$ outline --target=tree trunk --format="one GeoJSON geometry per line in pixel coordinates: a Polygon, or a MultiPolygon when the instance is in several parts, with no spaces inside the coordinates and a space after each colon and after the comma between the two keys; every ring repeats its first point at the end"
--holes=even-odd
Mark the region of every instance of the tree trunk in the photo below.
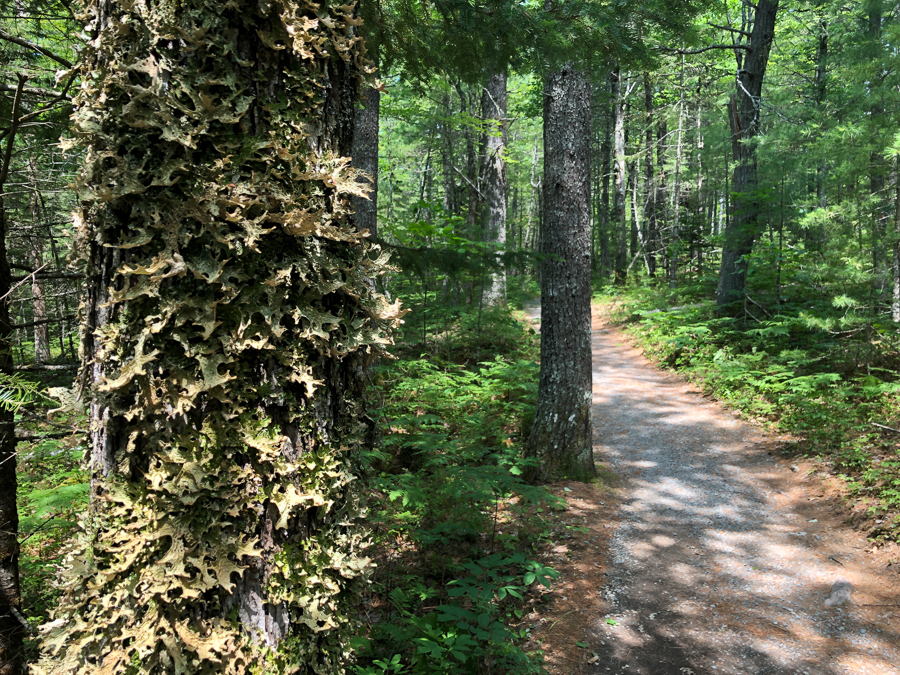
{"type": "MultiPolygon", "coordinates": [[[[463,126],[463,136],[465,144],[466,160],[466,185],[468,201],[467,208],[467,224],[469,229],[468,236],[473,237],[480,204],[478,165],[478,158],[472,126],[466,122],[463,126]]],[[[455,87],[460,98],[462,112],[468,112],[474,116],[474,112],[466,90],[460,81],[456,81],[455,87]]]]}
{"type": "Polygon", "coordinates": [[[585,479],[597,474],[593,463],[591,414],[592,388],[590,313],[590,85],[588,79],[570,64],[549,76],[544,86],[544,172],[545,188],[543,252],[547,257],[542,264],[541,287],[542,308],[541,339],[541,370],[534,424],[528,442],[526,454],[539,460],[533,477],[543,481],[563,477],[585,479]]]}
{"type": "Polygon", "coordinates": [[[891,249],[892,253],[892,301],[891,305],[892,321],[895,323],[900,323],[900,160],[895,159],[894,172],[894,183],[895,195],[893,232],[891,249]]]}
{"type": "Polygon", "coordinates": [[[676,156],[673,198],[673,213],[672,236],[670,247],[669,272],[669,288],[674,290],[677,280],[677,269],[680,240],[681,187],[682,186],[681,177],[683,146],[682,141],[683,137],[684,109],[684,83],[685,61],[684,55],[682,55],[679,90],[678,125],[676,140],[676,156]]]}
{"type": "Polygon", "coordinates": [[[654,181],[654,121],[653,98],[653,86],[650,73],[646,71],[643,75],[645,115],[645,137],[646,155],[644,164],[645,178],[644,185],[646,196],[644,215],[647,233],[645,239],[648,273],[651,278],[656,276],[656,259],[655,250],[658,237],[658,225],[656,209],[656,189],[654,181]]]}
{"type": "Polygon", "coordinates": [[[372,237],[377,237],[377,215],[379,146],[380,91],[372,87],[365,87],[362,96],[362,106],[357,105],[355,112],[352,152],[353,166],[365,172],[369,178],[362,182],[369,188],[366,197],[351,195],[351,201],[355,211],[355,225],[361,231],[367,229],[372,237]]]}
{"type": "Polygon", "coordinates": [[[601,277],[608,278],[612,265],[610,246],[610,188],[613,120],[614,116],[615,94],[615,82],[611,73],[609,77],[610,93],[609,105],[606,110],[606,120],[603,140],[601,146],[601,167],[602,175],[599,224],[600,228],[600,239],[601,277]]]}
{"type": "MultiPolygon", "coordinates": [[[[531,189],[527,213],[525,232],[523,236],[524,242],[524,246],[530,253],[538,253],[538,226],[534,223],[535,207],[541,191],[541,183],[539,175],[536,179],[538,155],[538,140],[536,136],[532,156],[529,185],[531,189]]],[[[527,267],[531,268],[530,263],[527,267]]]]}
{"type": "Polygon", "coordinates": [[[626,179],[625,150],[625,121],[626,93],[621,80],[621,72],[618,64],[613,71],[613,92],[614,130],[613,134],[614,164],[614,198],[613,219],[614,239],[616,243],[615,268],[615,279],[617,284],[625,283],[627,263],[626,179]]]}
{"type": "MultiPolygon", "coordinates": [[[[814,78],[814,99],[820,116],[824,119],[828,116],[825,107],[827,75],[828,39],[827,21],[823,14],[818,16],[819,32],[817,39],[816,60],[814,78]]],[[[823,209],[827,208],[826,180],[828,168],[828,160],[823,158],[816,169],[816,199],[818,208],[823,209]]],[[[814,249],[821,251],[826,244],[826,229],[822,226],[817,226],[810,234],[814,249]]],[[[821,0],[817,5],[816,9],[817,15],[821,10],[821,0]]]]}
{"type": "MultiPolygon", "coordinates": [[[[656,193],[655,200],[655,238],[652,243],[655,252],[664,252],[664,245],[661,225],[666,219],[666,184],[665,161],[668,131],[666,118],[662,115],[656,128],[657,170],[657,177],[655,181],[656,193]]],[[[668,256],[663,258],[668,264],[668,256]]]]}
{"type": "Polygon", "coordinates": [[[500,268],[491,271],[486,278],[481,301],[486,305],[496,305],[506,300],[506,274],[502,253],[506,243],[507,195],[508,188],[505,161],[507,138],[507,77],[505,72],[490,76],[482,95],[482,118],[486,124],[484,161],[482,173],[482,190],[485,201],[484,241],[492,249],[497,251],[496,263],[500,268]]]}
{"type": "Polygon", "coordinates": [[[737,75],[738,87],[730,102],[728,108],[731,127],[733,156],[736,162],[733,176],[734,208],[725,233],[717,294],[717,306],[721,312],[730,306],[739,306],[743,299],[747,272],[746,256],[750,256],[755,239],[762,230],[758,192],[756,140],[759,130],[762,87],[774,33],[779,0],[758,0],[748,49],[737,75]]]}
{"type": "Polygon", "coordinates": [[[353,7],[318,4],[314,22],[289,3],[242,0],[215,7],[204,2],[138,3],[97,0],[85,4],[89,40],[80,54],[84,84],[76,99],[75,126],[87,154],[76,184],[81,203],[76,215],[78,251],[86,267],[81,383],[90,417],[91,507],[83,536],[71,558],[57,620],[45,638],[42,671],[53,675],[151,673],[341,673],[357,617],[356,599],[369,563],[362,555],[361,511],[353,470],[354,456],[370,437],[361,388],[365,370],[401,312],[372,290],[370,280],[382,272],[354,225],[350,194],[360,194],[358,171],[349,167],[360,52],[353,7]]]}
{"type": "MultiPolygon", "coordinates": [[[[17,461],[13,411],[0,406],[0,675],[23,675],[27,672],[23,651],[24,628],[22,624],[21,601],[18,562],[17,461]]],[[[8,224],[3,196],[15,139],[18,130],[20,104],[26,78],[20,75],[12,109],[11,122],[6,135],[6,147],[0,159],[0,375],[8,376],[13,373],[13,357],[12,334],[9,307],[9,296],[12,286],[7,250],[8,224]]]]}
{"type": "MultiPolygon", "coordinates": [[[[34,325],[33,332],[35,360],[36,365],[48,362],[51,358],[49,335],[49,329],[45,296],[44,281],[37,275],[33,275],[32,280],[32,305],[34,325]]],[[[43,265],[43,227],[44,219],[41,206],[41,194],[35,190],[30,196],[29,206],[32,223],[32,235],[28,237],[29,263],[34,270],[40,269],[43,265]]],[[[29,174],[33,185],[38,186],[38,171],[33,156],[28,161],[29,174]]]]}
{"type": "Polygon", "coordinates": [[[441,126],[441,141],[442,173],[444,197],[443,206],[447,215],[456,215],[459,210],[453,164],[454,160],[451,118],[452,110],[452,98],[449,91],[443,97],[442,104],[444,119],[441,126]]]}

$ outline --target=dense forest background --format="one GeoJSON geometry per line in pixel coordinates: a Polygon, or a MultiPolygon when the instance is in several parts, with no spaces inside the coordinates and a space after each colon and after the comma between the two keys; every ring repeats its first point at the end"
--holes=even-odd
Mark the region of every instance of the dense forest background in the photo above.
{"type": "MultiPolygon", "coordinates": [[[[900,380],[900,8],[880,0],[726,1],[679,13],[666,3],[561,3],[558,15],[529,17],[529,5],[364,4],[362,31],[378,71],[380,95],[363,99],[377,130],[376,200],[357,203],[375,242],[392,252],[392,270],[377,280],[379,289],[411,310],[396,338],[395,360],[383,360],[372,370],[370,396],[380,442],[359,458],[370,499],[371,554],[379,563],[360,614],[364,627],[353,640],[356,673],[541,672],[522,616],[555,574],[533,554],[555,534],[544,513],[562,505],[527,480],[535,467],[526,450],[538,387],[538,339],[517,311],[538,296],[547,253],[544,105],[546,77],[566,59],[576,59],[586,75],[590,105],[588,225],[593,292],[665,366],[682,369],[736,408],[799,439],[788,451],[820,457],[823,469],[846,480],[849,509],[875,542],[900,536],[900,380]],[[763,10],[774,26],[767,63],[749,62],[759,50],[763,10]]],[[[4,442],[16,444],[0,461],[4,552],[17,551],[20,598],[3,629],[25,632],[25,661],[38,659],[37,627],[48,622],[61,591],[51,583],[90,495],[85,413],[52,401],[47,390],[64,399],[79,362],[78,306],[85,270],[72,263],[76,174],[85,152],[69,140],[81,31],[77,11],[65,0],[0,1],[0,330],[4,442]]]]}

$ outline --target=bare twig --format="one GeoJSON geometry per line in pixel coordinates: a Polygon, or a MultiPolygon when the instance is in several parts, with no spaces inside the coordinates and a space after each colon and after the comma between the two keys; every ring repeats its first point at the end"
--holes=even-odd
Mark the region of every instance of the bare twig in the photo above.
{"type": "Polygon", "coordinates": [[[11,287],[9,291],[4,295],[0,297],[0,301],[4,300],[7,297],[20,286],[30,279],[34,277],[40,269],[42,269],[48,265],[46,263],[29,275],[21,279],[18,283],[11,287]]]}
{"type": "Polygon", "coordinates": [[[10,606],[10,611],[15,618],[16,618],[29,634],[33,636],[37,635],[37,631],[35,629],[15,607],[10,606]]]}
{"type": "Polygon", "coordinates": [[[10,328],[14,330],[34,327],[36,326],[50,324],[73,320],[76,315],[70,314],[64,316],[34,321],[22,324],[11,325],[10,328]]]}
{"type": "Polygon", "coordinates": [[[751,33],[746,31],[730,27],[707,22],[707,25],[716,28],[740,34],[749,37],[752,35],[751,33]]]}
{"type": "Polygon", "coordinates": [[[745,295],[746,299],[755,306],[762,310],[768,317],[772,317],[772,314],[764,307],[757,302],[752,299],[749,295],[745,295]]]}
{"type": "Polygon", "coordinates": [[[900,430],[887,426],[876,423],[871,423],[873,427],[874,426],[883,429],[891,431],[896,433],[900,433],[900,430]]]}

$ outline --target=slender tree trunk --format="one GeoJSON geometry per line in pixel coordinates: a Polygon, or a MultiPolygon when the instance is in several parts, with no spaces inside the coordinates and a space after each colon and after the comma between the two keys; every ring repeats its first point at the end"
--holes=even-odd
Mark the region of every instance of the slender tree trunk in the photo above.
{"type": "Polygon", "coordinates": [[[676,140],[676,158],[673,197],[673,213],[672,238],[670,247],[669,274],[669,288],[674,290],[677,279],[677,267],[680,242],[681,188],[682,184],[681,177],[683,146],[684,104],[684,84],[685,58],[682,54],[680,77],[678,115],[678,126],[676,140]]]}
{"type": "MultiPolygon", "coordinates": [[[[827,89],[828,30],[827,21],[823,14],[818,17],[819,33],[817,39],[816,60],[814,78],[814,99],[820,115],[822,119],[827,119],[825,104],[827,89]]],[[[828,204],[826,186],[826,180],[828,169],[828,161],[823,157],[816,169],[816,199],[818,208],[826,209],[828,204]]],[[[810,232],[813,248],[822,251],[826,243],[827,230],[822,226],[818,226],[810,232]]],[[[817,3],[816,11],[817,15],[821,10],[822,0],[817,3]]]]}
{"type": "Polygon", "coordinates": [[[656,209],[656,189],[654,179],[654,129],[653,86],[650,72],[645,72],[643,76],[645,115],[645,137],[646,155],[644,165],[645,177],[644,184],[646,196],[644,215],[647,232],[645,242],[647,258],[648,273],[651,278],[656,276],[656,256],[655,252],[658,236],[658,225],[656,209]]]}
{"type": "Polygon", "coordinates": [[[349,196],[359,191],[359,173],[349,165],[361,57],[353,6],[317,5],[315,22],[279,3],[241,0],[216,7],[202,2],[132,3],[98,0],[84,4],[90,39],[82,50],[83,85],[75,101],[77,137],[87,149],[78,187],[77,241],[87,271],[81,383],[90,419],[91,507],[52,630],[45,636],[43,671],[52,675],[156,673],[343,673],[356,618],[356,602],[368,561],[362,557],[361,508],[353,469],[354,455],[371,442],[362,393],[364,373],[401,311],[372,290],[371,279],[384,272],[355,226],[349,196]],[[205,114],[183,115],[187,91],[204,99],[205,114]],[[141,157],[141,162],[109,162],[110,157],[141,157]]]}
{"type": "MultiPolygon", "coordinates": [[[[667,126],[667,120],[661,115],[656,131],[657,165],[657,177],[655,181],[656,193],[654,200],[656,206],[654,220],[656,224],[655,231],[655,238],[652,243],[655,252],[664,252],[664,244],[661,224],[666,223],[666,178],[665,167],[668,131],[667,126]]],[[[668,256],[664,257],[666,267],[668,264],[668,256]]]]}
{"type": "Polygon", "coordinates": [[[538,157],[538,140],[536,136],[533,149],[529,185],[531,189],[528,207],[524,238],[525,242],[525,248],[532,253],[538,253],[538,228],[534,221],[535,209],[541,190],[540,177],[536,177],[538,157]]]}
{"type": "MultiPolygon", "coordinates": [[[[468,201],[467,208],[467,223],[469,230],[469,236],[473,236],[481,202],[479,192],[478,154],[476,149],[474,133],[470,125],[466,123],[463,127],[463,136],[465,145],[466,169],[466,184],[468,201]]],[[[458,80],[454,85],[461,100],[461,110],[475,115],[466,89],[458,80]]]]}
{"type": "Polygon", "coordinates": [[[893,322],[900,323],[900,160],[895,159],[894,174],[895,203],[894,206],[893,241],[891,246],[892,256],[892,301],[891,306],[893,322]]]}
{"type": "MultiPolygon", "coordinates": [[[[32,279],[32,304],[34,325],[33,332],[35,360],[36,364],[46,363],[51,359],[48,318],[46,305],[44,281],[36,274],[32,279]]],[[[35,191],[31,194],[29,203],[32,223],[32,235],[28,237],[29,263],[34,270],[40,269],[43,265],[43,231],[44,219],[41,206],[41,197],[35,186],[35,191]]],[[[39,177],[34,158],[29,158],[28,165],[29,174],[33,184],[37,186],[39,177]]]]}
{"type": "Polygon", "coordinates": [[[444,119],[441,126],[441,150],[444,199],[443,203],[445,212],[449,215],[456,215],[459,211],[453,165],[454,161],[452,123],[451,125],[452,103],[452,95],[448,92],[444,95],[442,104],[444,119]]]}
{"type": "Polygon", "coordinates": [[[746,256],[750,255],[755,240],[762,228],[758,190],[756,139],[759,133],[760,113],[760,102],[764,77],[773,40],[779,0],[758,0],[748,49],[737,75],[738,87],[729,104],[733,154],[736,163],[733,179],[735,202],[731,218],[726,228],[717,293],[717,306],[721,312],[728,306],[739,306],[744,296],[747,268],[746,256]]]}
{"type": "MultiPolygon", "coordinates": [[[[639,219],[637,215],[637,202],[636,198],[638,183],[638,157],[640,149],[640,136],[638,135],[633,144],[630,146],[631,134],[626,125],[625,144],[626,150],[630,155],[630,160],[626,162],[626,169],[627,181],[626,194],[630,196],[631,201],[629,235],[629,265],[638,255],[640,250],[639,233],[639,219]]],[[[630,103],[626,107],[626,119],[631,119],[630,103]]]]}
{"type": "MultiPolygon", "coordinates": [[[[883,283],[886,225],[887,212],[885,208],[886,196],[886,167],[883,156],[876,150],[871,153],[869,170],[870,190],[873,202],[872,235],[872,254],[876,288],[883,289],[883,283]]],[[[868,48],[867,55],[875,65],[876,74],[883,61],[882,32],[883,12],[883,0],[866,0],[868,48]]],[[[869,116],[876,125],[880,124],[885,111],[879,88],[875,86],[873,93],[874,99],[869,116]]]]}
{"type": "Polygon", "coordinates": [[[485,122],[485,151],[482,175],[482,189],[485,199],[485,215],[484,242],[497,251],[496,264],[501,267],[490,272],[485,281],[481,302],[486,305],[494,305],[506,301],[506,273],[502,253],[506,243],[507,195],[508,189],[505,158],[507,139],[507,73],[499,73],[490,77],[482,95],[482,118],[485,122]]]}
{"type": "Polygon", "coordinates": [[[610,228],[610,191],[612,140],[616,84],[611,73],[608,79],[610,86],[610,93],[609,104],[606,109],[606,120],[603,141],[601,147],[601,155],[602,177],[599,221],[600,238],[601,276],[607,279],[612,268],[612,260],[610,248],[611,233],[610,228]]]}
{"type": "Polygon", "coordinates": [[[361,230],[369,230],[371,237],[377,237],[377,215],[379,148],[380,90],[370,87],[365,87],[362,97],[362,106],[355,109],[354,129],[352,153],[353,165],[366,172],[370,178],[365,181],[369,190],[367,197],[353,195],[351,199],[355,212],[355,224],[361,230]]]}
{"type": "Polygon", "coordinates": [[[616,243],[615,270],[615,278],[617,285],[625,282],[627,264],[627,249],[626,176],[625,147],[625,128],[626,88],[622,82],[621,71],[618,64],[613,72],[613,90],[614,130],[613,134],[614,164],[614,196],[613,221],[614,239],[616,243]]]}
{"type": "MultiPolygon", "coordinates": [[[[23,650],[24,631],[18,563],[19,550],[18,535],[16,440],[14,426],[14,412],[0,406],[0,675],[23,675],[27,672],[23,650]]],[[[9,303],[9,296],[12,286],[7,249],[8,224],[3,195],[8,176],[15,138],[18,130],[20,105],[26,78],[20,75],[12,109],[11,124],[6,133],[6,146],[0,158],[0,374],[9,375],[13,373],[13,350],[9,303]]]]}
{"type": "Polygon", "coordinates": [[[703,160],[702,154],[704,146],[704,141],[702,131],[702,98],[698,96],[696,121],[697,178],[696,191],[697,210],[696,247],[697,271],[698,275],[702,275],[703,261],[703,244],[705,237],[705,206],[703,198],[703,185],[704,181],[703,160]]]}
{"type": "Polygon", "coordinates": [[[545,217],[543,251],[548,257],[542,264],[541,286],[542,306],[541,370],[534,424],[528,441],[526,454],[539,460],[533,476],[540,480],[550,480],[560,477],[584,479],[597,474],[593,463],[591,418],[592,390],[590,331],[590,140],[591,133],[590,83],[582,73],[568,65],[547,77],[544,89],[544,139],[545,217]]]}

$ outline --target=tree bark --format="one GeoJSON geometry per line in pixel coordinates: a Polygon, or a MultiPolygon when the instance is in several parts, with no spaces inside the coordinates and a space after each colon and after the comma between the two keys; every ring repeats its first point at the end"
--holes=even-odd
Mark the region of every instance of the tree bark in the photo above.
{"type": "MultiPolygon", "coordinates": [[[[538,157],[538,139],[536,136],[532,154],[529,184],[531,189],[530,192],[525,229],[523,236],[525,249],[533,253],[538,253],[538,226],[534,221],[535,211],[535,207],[541,191],[541,181],[540,176],[536,176],[538,157]]],[[[531,264],[527,266],[531,269],[531,264]]]]}
{"type": "Polygon", "coordinates": [[[651,278],[656,276],[656,255],[655,250],[658,237],[658,226],[656,207],[656,188],[654,180],[654,127],[653,86],[650,72],[643,73],[645,116],[645,136],[646,156],[644,164],[645,177],[644,186],[646,197],[644,216],[647,231],[645,242],[647,259],[648,273],[651,278]]]}
{"type": "Polygon", "coordinates": [[[541,369],[534,424],[525,453],[538,461],[532,476],[542,481],[562,477],[585,479],[597,474],[593,463],[591,416],[592,388],[590,330],[590,85],[588,79],[573,66],[567,65],[548,77],[544,86],[544,215],[543,252],[547,257],[542,264],[541,287],[542,308],[541,369]]]}
{"type": "Polygon", "coordinates": [[[892,255],[892,300],[891,307],[892,321],[900,324],[900,159],[895,159],[894,170],[894,185],[895,195],[893,227],[891,251],[892,255]]]}
{"type": "MultiPolygon", "coordinates": [[[[18,535],[16,442],[13,411],[0,406],[0,675],[23,675],[27,672],[23,651],[24,627],[21,623],[21,597],[18,562],[19,550],[18,535]]],[[[6,147],[0,159],[0,375],[11,375],[14,370],[11,320],[9,309],[9,295],[12,286],[7,249],[8,224],[3,195],[13,151],[13,146],[19,125],[19,110],[26,78],[20,74],[12,110],[11,123],[6,135],[6,147]]]]}
{"type": "Polygon", "coordinates": [[[625,146],[625,122],[626,92],[623,86],[620,67],[617,65],[613,71],[613,101],[614,121],[613,126],[614,184],[613,231],[616,244],[615,267],[615,280],[617,284],[625,283],[627,262],[626,179],[625,146]]]}
{"type": "Polygon", "coordinates": [[[606,107],[606,117],[603,141],[601,145],[601,192],[599,222],[600,230],[600,240],[601,276],[607,279],[613,266],[610,245],[611,234],[610,229],[610,188],[613,127],[615,96],[615,82],[611,73],[608,79],[610,87],[609,103],[606,107]]]}
{"type": "Polygon", "coordinates": [[[764,77],[773,40],[779,0],[758,0],[750,40],[743,63],[737,74],[737,90],[732,96],[728,109],[731,127],[733,155],[736,163],[733,176],[734,207],[725,232],[717,295],[717,306],[720,312],[731,306],[739,306],[743,299],[747,273],[746,258],[751,253],[755,239],[762,230],[758,192],[756,140],[759,133],[760,115],[760,102],[764,77]]]}
{"type": "MultiPolygon", "coordinates": [[[[665,162],[668,132],[667,127],[667,120],[662,115],[656,128],[657,176],[655,182],[656,189],[655,204],[655,239],[651,241],[655,252],[664,252],[664,245],[661,224],[666,221],[666,183],[665,162]]],[[[665,264],[668,265],[668,256],[664,256],[665,264]]]]}
{"type": "Polygon", "coordinates": [[[444,119],[441,125],[441,141],[442,173],[444,197],[443,202],[444,209],[447,215],[456,215],[459,211],[456,184],[453,165],[454,160],[452,126],[450,121],[452,112],[452,98],[449,90],[443,97],[442,104],[444,119]]]}
{"type": "Polygon", "coordinates": [[[355,212],[355,224],[360,231],[367,229],[372,237],[377,237],[377,215],[379,148],[380,90],[366,86],[362,96],[362,105],[355,108],[354,129],[352,151],[353,165],[367,173],[368,177],[364,182],[368,188],[367,197],[352,195],[351,199],[355,212]]]}
{"type": "MultiPolygon", "coordinates": [[[[33,334],[34,343],[35,363],[40,364],[48,362],[51,358],[49,339],[49,327],[46,322],[47,316],[44,282],[38,275],[33,275],[32,280],[32,301],[33,319],[35,323],[33,334]]],[[[30,196],[30,206],[33,234],[28,237],[29,263],[34,270],[40,269],[43,265],[43,225],[44,219],[41,206],[41,194],[35,190],[30,196]]],[[[34,185],[38,186],[38,173],[34,158],[29,158],[28,165],[29,174],[34,185]]]]}
{"type": "Polygon", "coordinates": [[[350,164],[361,50],[353,6],[320,3],[311,18],[291,3],[242,0],[217,7],[198,1],[153,4],[95,0],[84,3],[89,41],[82,52],[83,86],[76,100],[75,126],[87,153],[76,184],[81,203],[76,215],[78,250],[87,271],[80,384],[90,417],[91,510],[80,542],[69,560],[65,593],[44,644],[43,672],[61,675],[148,673],[343,673],[367,560],[362,556],[361,509],[353,470],[355,453],[371,441],[361,388],[366,369],[402,312],[372,289],[371,280],[383,272],[354,223],[350,195],[360,195],[359,174],[350,164]]]}
{"type": "Polygon", "coordinates": [[[683,146],[682,142],[684,117],[684,84],[685,58],[682,54],[679,89],[678,126],[676,140],[676,157],[673,196],[673,218],[671,243],[669,247],[670,254],[669,265],[669,288],[674,290],[677,280],[677,271],[680,237],[681,189],[682,184],[681,177],[683,146]]]}
{"type": "Polygon", "coordinates": [[[485,281],[482,297],[483,304],[487,306],[498,304],[506,300],[506,274],[502,253],[506,243],[507,196],[506,153],[508,123],[507,118],[507,73],[497,73],[489,78],[482,94],[481,111],[485,124],[484,153],[482,173],[482,191],[485,200],[484,229],[484,241],[490,249],[498,251],[494,262],[500,268],[490,271],[485,281]]]}

